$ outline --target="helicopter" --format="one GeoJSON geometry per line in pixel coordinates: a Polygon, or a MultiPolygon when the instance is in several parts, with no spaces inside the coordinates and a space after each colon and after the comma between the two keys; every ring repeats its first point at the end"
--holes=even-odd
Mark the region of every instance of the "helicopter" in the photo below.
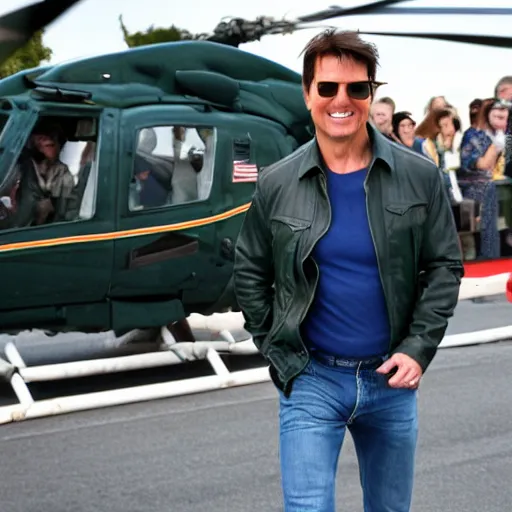
{"type": "MultiPolygon", "coordinates": [[[[0,257],[4,292],[0,299],[0,328],[5,334],[38,328],[53,333],[70,331],[126,333],[131,330],[173,326],[178,338],[193,339],[186,320],[189,315],[239,310],[232,288],[234,249],[243,218],[251,203],[259,172],[313,138],[314,130],[303,99],[301,75],[281,65],[237,48],[241,44],[274,34],[287,34],[335,17],[377,14],[512,14],[512,9],[440,8],[392,8],[401,1],[385,0],[350,8],[335,7],[290,21],[262,17],[254,22],[237,18],[219,24],[212,34],[202,34],[193,40],[153,45],[19,72],[0,81],[0,257]],[[54,185],[59,191],[59,202],[32,198],[34,183],[24,178],[36,148],[40,154],[44,151],[60,151],[65,167],[57,171],[54,185]]],[[[78,0],[45,0],[0,19],[0,60],[4,60],[36,32],[76,4],[78,0]]],[[[361,32],[367,34],[426,38],[512,48],[512,38],[480,35],[361,32]]],[[[512,253],[504,261],[511,267],[512,253]]]]}

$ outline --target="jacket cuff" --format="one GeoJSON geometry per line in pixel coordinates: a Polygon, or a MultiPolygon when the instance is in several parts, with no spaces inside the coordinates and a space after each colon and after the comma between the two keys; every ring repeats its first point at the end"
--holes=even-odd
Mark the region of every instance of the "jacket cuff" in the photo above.
{"type": "Polygon", "coordinates": [[[401,353],[406,354],[417,362],[421,367],[424,373],[432,361],[437,351],[437,344],[431,340],[424,337],[416,336],[409,336],[402,341],[399,346],[392,351],[392,354],[401,353]]]}

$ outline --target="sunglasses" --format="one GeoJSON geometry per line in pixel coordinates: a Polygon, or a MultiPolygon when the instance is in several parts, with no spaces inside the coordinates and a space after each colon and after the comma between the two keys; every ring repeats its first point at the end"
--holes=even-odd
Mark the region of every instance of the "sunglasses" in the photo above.
{"type": "Polygon", "coordinates": [[[495,108],[508,108],[512,107],[512,102],[504,99],[497,99],[494,103],[492,107],[495,108]]]}
{"type": "MultiPolygon", "coordinates": [[[[348,96],[353,99],[364,100],[374,93],[379,86],[387,84],[384,82],[378,82],[367,80],[369,81],[359,81],[346,83],[346,91],[348,96]]],[[[322,81],[317,83],[317,88],[319,96],[326,98],[331,98],[337,95],[339,87],[341,84],[337,82],[327,81],[322,81]]]]}

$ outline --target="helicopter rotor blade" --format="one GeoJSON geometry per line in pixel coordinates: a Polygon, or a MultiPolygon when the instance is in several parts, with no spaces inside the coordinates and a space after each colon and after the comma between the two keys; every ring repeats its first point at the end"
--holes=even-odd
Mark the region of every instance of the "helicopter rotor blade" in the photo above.
{"type": "Polygon", "coordinates": [[[43,0],[39,2],[6,14],[0,18],[0,64],[6,60],[17,50],[22,47],[32,38],[35,33],[44,28],[81,0],[43,0]]]}
{"type": "Polygon", "coordinates": [[[410,33],[388,32],[376,32],[358,31],[359,33],[367,35],[373,35],[397,37],[405,37],[427,39],[433,39],[445,41],[456,42],[506,48],[512,48],[512,37],[503,36],[483,35],[457,34],[431,33],[410,33]]]}
{"type": "Polygon", "coordinates": [[[512,15],[512,8],[498,8],[466,7],[388,7],[376,7],[372,12],[358,13],[361,14],[389,15],[469,15],[488,16],[493,15],[495,16],[512,15]]]}
{"type": "Polygon", "coordinates": [[[308,15],[301,16],[297,18],[298,21],[303,22],[321,21],[333,18],[354,15],[374,14],[376,10],[383,9],[389,9],[393,4],[402,3],[407,0],[378,0],[354,7],[348,8],[333,6],[327,9],[308,15]]]}
{"type": "Polygon", "coordinates": [[[327,9],[310,15],[306,15],[298,18],[301,22],[321,21],[338,17],[342,17],[360,15],[476,15],[480,16],[499,15],[512,15],[512,8],[453,7],[394,7],[392,6],[405,0],[392,1],[379,1],[352,8],[345,8],[334,6],[327,9]]]}

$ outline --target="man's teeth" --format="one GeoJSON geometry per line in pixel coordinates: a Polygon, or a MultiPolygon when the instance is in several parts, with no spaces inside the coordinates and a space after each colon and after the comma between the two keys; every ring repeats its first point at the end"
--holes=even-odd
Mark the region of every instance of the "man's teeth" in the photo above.
{"type": "Polygon", "coordinates": [[[329,115],[334,118],[345,118],[353,115],[353,112],[332,112],[334,113],[330,113],[329,115]]]}

